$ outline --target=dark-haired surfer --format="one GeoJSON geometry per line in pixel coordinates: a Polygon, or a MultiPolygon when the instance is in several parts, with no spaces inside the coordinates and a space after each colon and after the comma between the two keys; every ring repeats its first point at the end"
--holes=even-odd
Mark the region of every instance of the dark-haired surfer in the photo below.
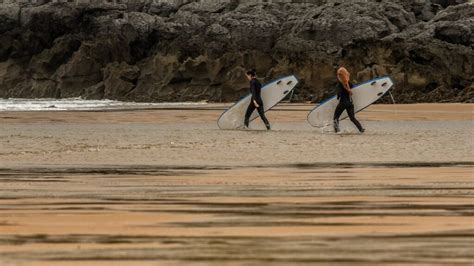
{"type": "Polygon", "coordinates": [[[266,117],[264,112],[263,101],[261,97],[261,90],[262,86],[260,82],[256,79],[256,70],[251,70],[246,73],[247,78],[250,82],[251,101],[247,109],[245,116],[244,124],[248,129],[249,124],[249,120],[251,115],[256,108],[267,129],[270,130],[270,124],[266,117]]]}

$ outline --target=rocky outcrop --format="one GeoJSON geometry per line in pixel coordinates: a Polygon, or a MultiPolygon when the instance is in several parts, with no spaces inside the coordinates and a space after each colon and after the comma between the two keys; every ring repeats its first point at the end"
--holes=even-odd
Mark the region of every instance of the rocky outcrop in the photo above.
{"type": "Polygon", "coordinates": [[[234,101],[247,92],[247,84],[243,75],[246,68],[255,68],[264,82],[285,74],[295,74],[301,79],[294,100],[303,101],[318,101],[334,93],[334,72],[337,65],[345,65],[352,73],[352,79],[357,82],[384,75],[390,75],[397,85],[393,92],[398,102],[439,102],[452,101],[473,102],[474,26],[474,5],[465,1],[405,0],[351,1],[325,0],[294,3],[290,1],[270,1],[263,3],[248,1],[229,0],[225,1],[184,1],[141,2],[122,4],[113,3],[85,5],[67,3],[23,4],[5,4],[0,7],[0,97],[76,97],[141,101],[234,101]]]}

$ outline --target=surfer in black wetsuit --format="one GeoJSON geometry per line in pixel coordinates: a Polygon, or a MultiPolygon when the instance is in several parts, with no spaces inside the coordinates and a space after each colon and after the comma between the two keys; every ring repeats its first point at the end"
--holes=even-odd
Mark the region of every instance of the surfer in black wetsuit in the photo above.
{"type": "Polygon", "coordinates": [[[263,101],[261,97],[261,87],[262,87],[261,83],[257,80],[256,75],[256,70],[251,70],[246,73],[246,75],[250,83],[251,101],[247,109],[245,116],[244,124],[248,129],[249,124],[249,120],[251,115],[256,108],[267,129],[270,130],[270,124],[265,115],[264,110],[263,101]]]}
{"type": "Polygon", "coordinates": [[[352,89],[353,85],[349,82],[350,74],[345,67],[340,67],[337,71],[337,77],[338,81],[337,86],[337,99],[339,99],[339,103],[336,108],[333,119],[334,123],[334,129],[337,134],[340,130],[339,125],[339,118],[345,109],[350,119],[356,126],[362,134],[365,130],[357,119],[355,118],[354,107],[352,100],[352,89]]]}

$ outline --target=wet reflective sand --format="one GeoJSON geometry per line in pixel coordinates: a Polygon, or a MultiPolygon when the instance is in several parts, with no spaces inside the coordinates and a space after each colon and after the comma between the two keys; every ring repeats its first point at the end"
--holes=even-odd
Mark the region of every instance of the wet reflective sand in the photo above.
{"type": "Polygon", "coordinates": [[[455,110],[442,105],[434,110],[421,108],[424,114],[414,112],[405,119],[383,118],[386,106],[378,106],[374,111],[359,115],[370,131],[363,135],[352,134],[334,135],[309,128],[300,120],[293,120],[304,107],[284,106],[295,111],[277,111],[272,118],[279,122],[273,132],[218,131],[203,113],[218,114],[220,110],[193,111],[173,110],[185,118],[154,125],[150,116],[172,118],[161,110],[128,112],[121,118],[117,112],[103,114],[116,120],[101,120],[101,113],[67,112],[68,122],[52,121],[59,118],[57,113],[35,113],[31,116],[15,113],[0,113],[1,128],[0,153],[0,265],[334,265],[384,265],[388,264],[447,265],[472,265],[474,258],[474,219],[473,215],[474,169],[472,133],[473,123],[466,114],[473,110],[471,104],[455,110]],[[451,116],[445,121],[429,111],[443,111],[442,116],[451,116]],[[333,150],[351,150],[350,155],[333,150]],[[138,121],[127,121],[135,116],[138,121]]]}

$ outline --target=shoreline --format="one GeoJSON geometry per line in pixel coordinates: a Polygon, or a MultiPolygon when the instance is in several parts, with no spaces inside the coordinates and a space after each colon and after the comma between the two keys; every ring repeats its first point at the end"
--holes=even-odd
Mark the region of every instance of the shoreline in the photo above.
{"type": "MultiPolygon", "coordinates": [[[[357,114],[362,119],[369,120],[404,120],[404,121],[421,119],[426,120],[442,120],[446,119],[455,120],[474,120],[474,104],[470,103],[423,103],[421,104],[373,104],[357,114]],[[376,117],[370,113],[383,113],[387,116],[380,116],[376,117]],[[434,115],[439,113],[441,116],[434,115]]],[[[26,115],[41,116],[47,115],[54,116],[59,116],[63,115],[73,119],[75,115],[96,113],[105,115],[115,113],[126,114],[130,116],[141,112],[150,114],[159,111],[204,111],[215,112],[215,117],[207,115],[205,120],[196,120],[196,122],[209,122],[218,119],[221,113],[234,104],[232,103],[226,103],[212,104],[211,103],[201,106],[172,106],[133,108],[93,110],[59,110],[23,111],[0,111],[0,122],[10,123],[17,118],[19,123],[29,122],[26,115]]],[[[288,123],[289,119],[283,115],[279,116],[276,112],[302,113],[298,116],[291,116],[292,121],[306,121],[306,115],[317,106],[313,104],[283,103],[266,112],[266,113],[288,123]]],[[[172,122],[178,122],[175,116],[172,122]]],[[[110,123],[110,121],[104,120],[103,123],[110,123]]],[[[155,122],[160,123],[159,118],[155,122]]],[[[152,122],[149,119],[144,122],[152,122]]],[[[72,119],[71,122],[76,122],[72,119]]]]}

